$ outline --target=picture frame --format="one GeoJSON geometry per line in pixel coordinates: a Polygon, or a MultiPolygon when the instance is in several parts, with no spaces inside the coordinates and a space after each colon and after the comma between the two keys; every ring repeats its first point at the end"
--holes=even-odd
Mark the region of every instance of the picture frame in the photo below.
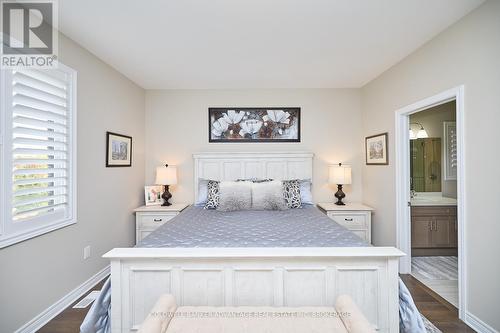
{"type": "Polygon", "coordinates": [[[163,202],[162,196],[164,189],[163,191],[163,186],[159,185],[153,185],[149,186],[145,186],[144,188],[145,200],[145,206],[161,205],[163,202]]]}
{"type": "Polygon", "coordinates": [[[210,107],[208,110],[208,134],[210,143],[223,143],[227,142],[236,143],[283,142],[300,142],[301,122],[301,107],[210,107]]]}
{"type": "Polygon", "coordinates": [[[106,167],[131,167],[132,163],[132,137],[125,135],[111,132],[107,131],[106,134],[106,167]]]}
{"type": "Polygon", "coordinates": [[[389,165],[388,150],[388,132],[370,136],[365,138],[365,149],[366,165],[389,165]]]}

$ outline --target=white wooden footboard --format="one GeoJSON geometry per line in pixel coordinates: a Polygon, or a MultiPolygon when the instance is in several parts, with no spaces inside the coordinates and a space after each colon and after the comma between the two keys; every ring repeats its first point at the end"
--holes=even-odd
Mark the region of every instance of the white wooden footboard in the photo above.
{"type": "Polygon", "coordinates": [[[135,331],[161,293],[173,293],[179,305],[203,305],[222,306],[226,305],[315,306],[333,306],[338,295],[347,294],[352,297],[370,321],[382,332],[399,332],[398,313],[398,259],[405,254],[392,247],[358,247],[354,248],[145,248],[115,248],[103,256],[111,260],[112,311],[111,324],[113,333],[135,331]]]}

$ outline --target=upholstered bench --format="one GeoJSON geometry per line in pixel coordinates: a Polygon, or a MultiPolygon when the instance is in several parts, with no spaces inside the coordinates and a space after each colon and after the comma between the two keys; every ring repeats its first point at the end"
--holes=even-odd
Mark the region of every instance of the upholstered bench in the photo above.
{"type": "Polygon", "coordinates": [[[227,333],[231,332],[246,333],[309,333],[316,332],[321,333],[325,332],[348,333],[371,333],[376,332],[349,296],[339,296],[334,307],[280,307],[258,306],[222,307],[206,306],[185,306],[177,307],[175,300],[172,295],[165,294],[160,297],[140,327],[138,333],[227,333]]]}

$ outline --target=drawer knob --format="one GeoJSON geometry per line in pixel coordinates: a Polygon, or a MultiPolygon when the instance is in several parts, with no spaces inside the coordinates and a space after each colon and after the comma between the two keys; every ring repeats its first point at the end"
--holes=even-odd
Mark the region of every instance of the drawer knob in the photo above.
{"type": "Polygon", "coordinates": [[[160,222],[163,220],[160,218],[156,218],[152,221],[156,222],[160,222]]]}
{"type": "Polygon", "coordinates": [[[350,222],[353,221],[353,218],[345,218],[345,222],[346,221],[350,222]]]}

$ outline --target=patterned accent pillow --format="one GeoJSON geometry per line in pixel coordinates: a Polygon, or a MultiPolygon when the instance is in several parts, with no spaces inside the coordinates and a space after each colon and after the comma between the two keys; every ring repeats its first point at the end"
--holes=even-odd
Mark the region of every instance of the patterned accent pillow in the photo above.
{"type": "Polygon", "coordinates": [[[300,192],[300,181],[298,180],[284,180],[286,181],[282,181],[283,191],[283,196],[288,207],[291,208],[300,208],[302,204],[300,192]]]}
{"type": "Polygon", "coordinates": [[[218,207],[220,199],[219,188],[219,181],[209,180],[207,186],[207,192],[208,192],[206,204],[205,203],[204,209],[215,209],[218,207]]]}

